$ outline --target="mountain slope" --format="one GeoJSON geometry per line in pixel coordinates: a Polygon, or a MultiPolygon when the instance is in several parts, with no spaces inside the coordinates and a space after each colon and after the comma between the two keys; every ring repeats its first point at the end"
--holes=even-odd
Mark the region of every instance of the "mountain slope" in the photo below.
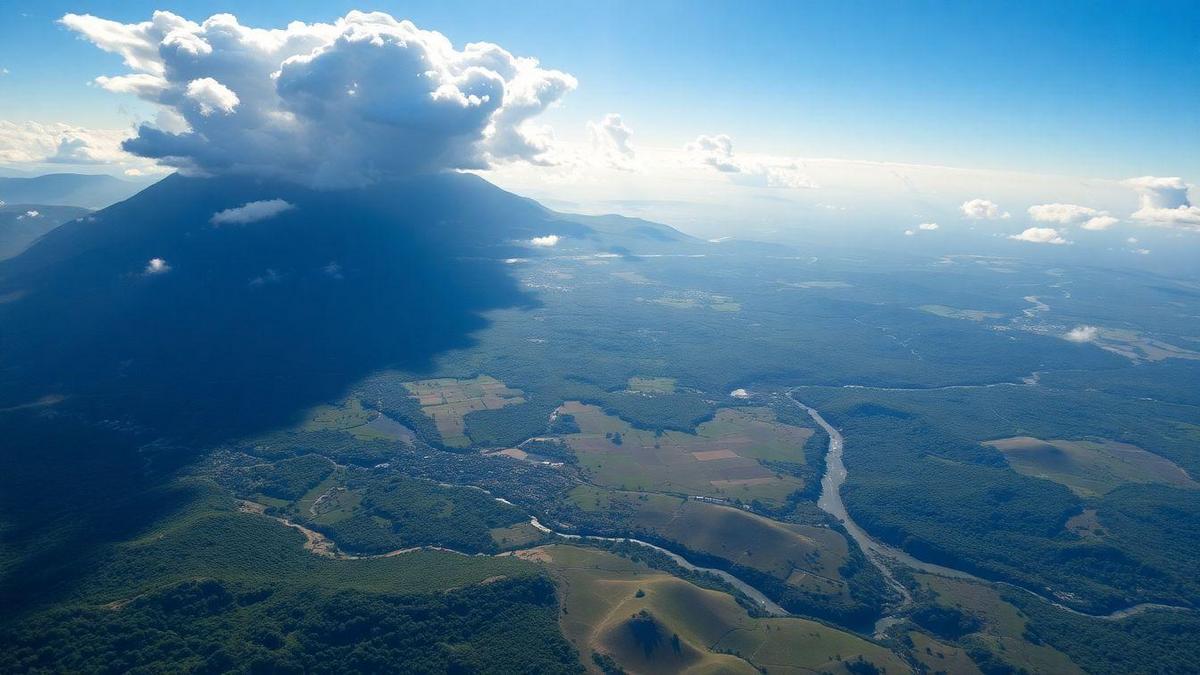
{"type": "Polygon", "coordinates": [[[555,234],[573,251],[661,251],[702,244],[667,227],[626,220],[576,218],[555,213],[468,174],[439,174],[351,190],[316,191],[285,183],[238,178],[169,177],[126,201],[52,230],[22,255],[0,264],[0,367],[0,406],[19,405],[50,395],[86,400],[93,414],[117,416],[179,436],[222,437],[284,422],[299,408],[331,397],[368,373],[388,366],[422,370],[438,353],[468,344],[489,310],[537,304],[510,275],[505,259],[544,254],[527,243],[534,237],[555,234]],[[289,207],[271,218],[241,224],[212,222],[215,213],[266,200],[285,200],[289,207]]]}
{"type": "Polygon", "coordinates": [[[4,260],[20,254],[39,237],[66,222],[86,215],[90,211],[79,207],[30,204],[5,204],[0,207],[0,260],[4,260]]]}
{"type": "Polygon", "coordinates": [[[31,177],[0,177],[0,200],[12,204],[18,203],[84,207],[94,209],[105,207],[129,197],[145,187],[145,183],[127,181],[106,175],[60,173],[31,177]]]}

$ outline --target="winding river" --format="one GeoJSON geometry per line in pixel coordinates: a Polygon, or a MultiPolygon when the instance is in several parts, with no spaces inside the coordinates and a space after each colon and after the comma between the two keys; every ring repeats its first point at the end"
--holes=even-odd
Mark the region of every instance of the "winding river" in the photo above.
{"type": "Polygon", "coordinates": [[[1106,614],[1093,614],[1074,609],[1033,590],[1009,582],[988,580],[965,571],[919,560],[906,552],[876,540],[866,533],[850,516],[841,497],[841,489],[848,475],[843,459],[844,439],[841,433],[822,417],[817,410],[801,402],[788,392],[788,398],[807,413],[829,436],[829,446],[826,456],[826,467],[818,503],[818,507],[838,520],[874,566],[879,570],[887,583],[902,600],[892,608],[890,615],[883,617],[876,625],[876,634],[880,633],[897,620],[897,615],[912,604],[912,596],[908,589],[896,579],[891,566],[897,564],[934,575],[1008,587],[1028,593],[1061,609],[1077,615],[1104,620],[1119,620],[1151,610],[1193,611],[1191,608],[1157,603],[1141,603],[1106,614]]]}

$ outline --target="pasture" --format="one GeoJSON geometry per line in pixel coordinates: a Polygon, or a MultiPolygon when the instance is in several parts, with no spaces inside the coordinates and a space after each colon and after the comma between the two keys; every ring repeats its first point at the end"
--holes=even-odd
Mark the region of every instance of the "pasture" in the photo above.
{"type": "Polygon", "coordinates": [[[1014,470],[1025,475],[1050,480],[1064,485],[1083,497],[1102,495],[1126,483],[1151,483],[1183,488],[1200,488],[1198,484],[1184,470],[1167,459],[1133,445],[1107,440],[1092,441],[1044,440],[1030,437],[1014,437],[985,442],[1003,453],[1014,470]]]}
{"type": "Polygon", "coordinates": [[[756,500],[774,506],[782,505],[790,494],[805,487],[801,479],[769,469],[759,459],[787,457],[792,462],[803,463],[803,441],[812,431],[779,423],[739,411],[719,411],[717,418],[701,427],[696,434],[673,431],[658,432],[634,428],[620,418],[607,414],[597,406],[568,401],[557,412],[573,415],[581,431],[563,436],[593,481],[598,484],[623,490],[705,496],[746,503],[756,500]]]}

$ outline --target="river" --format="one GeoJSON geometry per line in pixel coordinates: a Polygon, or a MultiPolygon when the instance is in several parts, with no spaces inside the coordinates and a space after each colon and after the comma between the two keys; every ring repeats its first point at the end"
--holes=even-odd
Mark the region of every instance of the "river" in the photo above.
{"type": "Polygon", "coordinates": [[[842,500],[841,489],[848,476],[843,457],[844,439],[841,433],[822,417],[817,410],[801,402],[788,392],[788,398],[807,413],[827,434],[830,438],[818,507],[838,520],[870,561],[881,573],[888,584],[902,600],[892,607],[892,611],[875,624],[877,635],[897,621],[898,614],[912,604],[912,596],[908,589],[895,578],[891,565],[900,564],[925,573],[988,584],[1000,585],[1026,592],[1063,610],[1077,615],[1106,620],[1118,620],[1156,609],[1192,612],[1191,608],[1155,603],[1141,603],[1106,614],[1092,614],[1067,606],[1031,589],[1004,581],[990,581],[968,572],[919,560],[906,552],[876,540],[866,533],[850,516],[842,500]]]}

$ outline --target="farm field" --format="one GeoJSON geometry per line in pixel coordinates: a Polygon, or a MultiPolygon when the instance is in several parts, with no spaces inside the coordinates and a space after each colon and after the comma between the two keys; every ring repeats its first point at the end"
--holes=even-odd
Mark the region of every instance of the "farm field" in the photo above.
{"type": "Polygon", "coordinates": [[[472,443],[466,433],[464,417],[472,411],[497,409],[526,402],[520,390],[509,388],[501,381],[489,376],[483,375],[470,379],[441,378],[408,382],[403,385],[417,401],[423,413],[434,422],[444,444],[449,447],[469,447],[472,443]]]}
{"type": "Polygon", "coordinates": [[[1132,445],[1108,440],[1094,441],[1042,440],[1030,437],[1015,437],[985,442],[1003,453],[1013,469],[1025,475],[1050,480],[1065,485],[1081,496],[1092,496],[1104,494],[1126,483],[1152,483],[1184,488],[1200,488],[1187,472],[1167,459],[1132,445]]]}
{"type": "Polygon", "coordinates": [[[755,673],[761,668],[780,673],[822,672],[849,673],[846,666],[862,659],[889,673],[910,672],[905,662],[887,649],[851,634],[811,621],[793,618],[753,618],[728,594],[706,589],[607,552],[570,546],[556,545],[520,552],[518,557],[543,564],[558,584],[563,612],[559,619],[566,637],[576,646],[589,670],[599,672],[591,654],[607,655],[619,666],[638,673],[701,672],[755,673]]]}
{"type": "MultiPolygon", "coordinates": [[[[759,457],[783,456],[790,439],[808,438],[801,428],[764,421],[744,414],[726,415],[702,426],[697,435],[670,430],[657,432],[639,429],[593,405],[570,401],[559,408],[557,412],[573,415],[580,432],[563,436],[596,484],[625,490],[708,496],[733,501],[750,502],[756,500],[775,506],[781,505],[791,493],[804,488],[804,482],[798,478],[771,470],[758,461],[759,457]],[[782,429],[785,437],[776,441],[763,442],[764,426],[782,429]]],[[[792,461],[803,462],[803,442],[794,448],[792,461]]]]}

